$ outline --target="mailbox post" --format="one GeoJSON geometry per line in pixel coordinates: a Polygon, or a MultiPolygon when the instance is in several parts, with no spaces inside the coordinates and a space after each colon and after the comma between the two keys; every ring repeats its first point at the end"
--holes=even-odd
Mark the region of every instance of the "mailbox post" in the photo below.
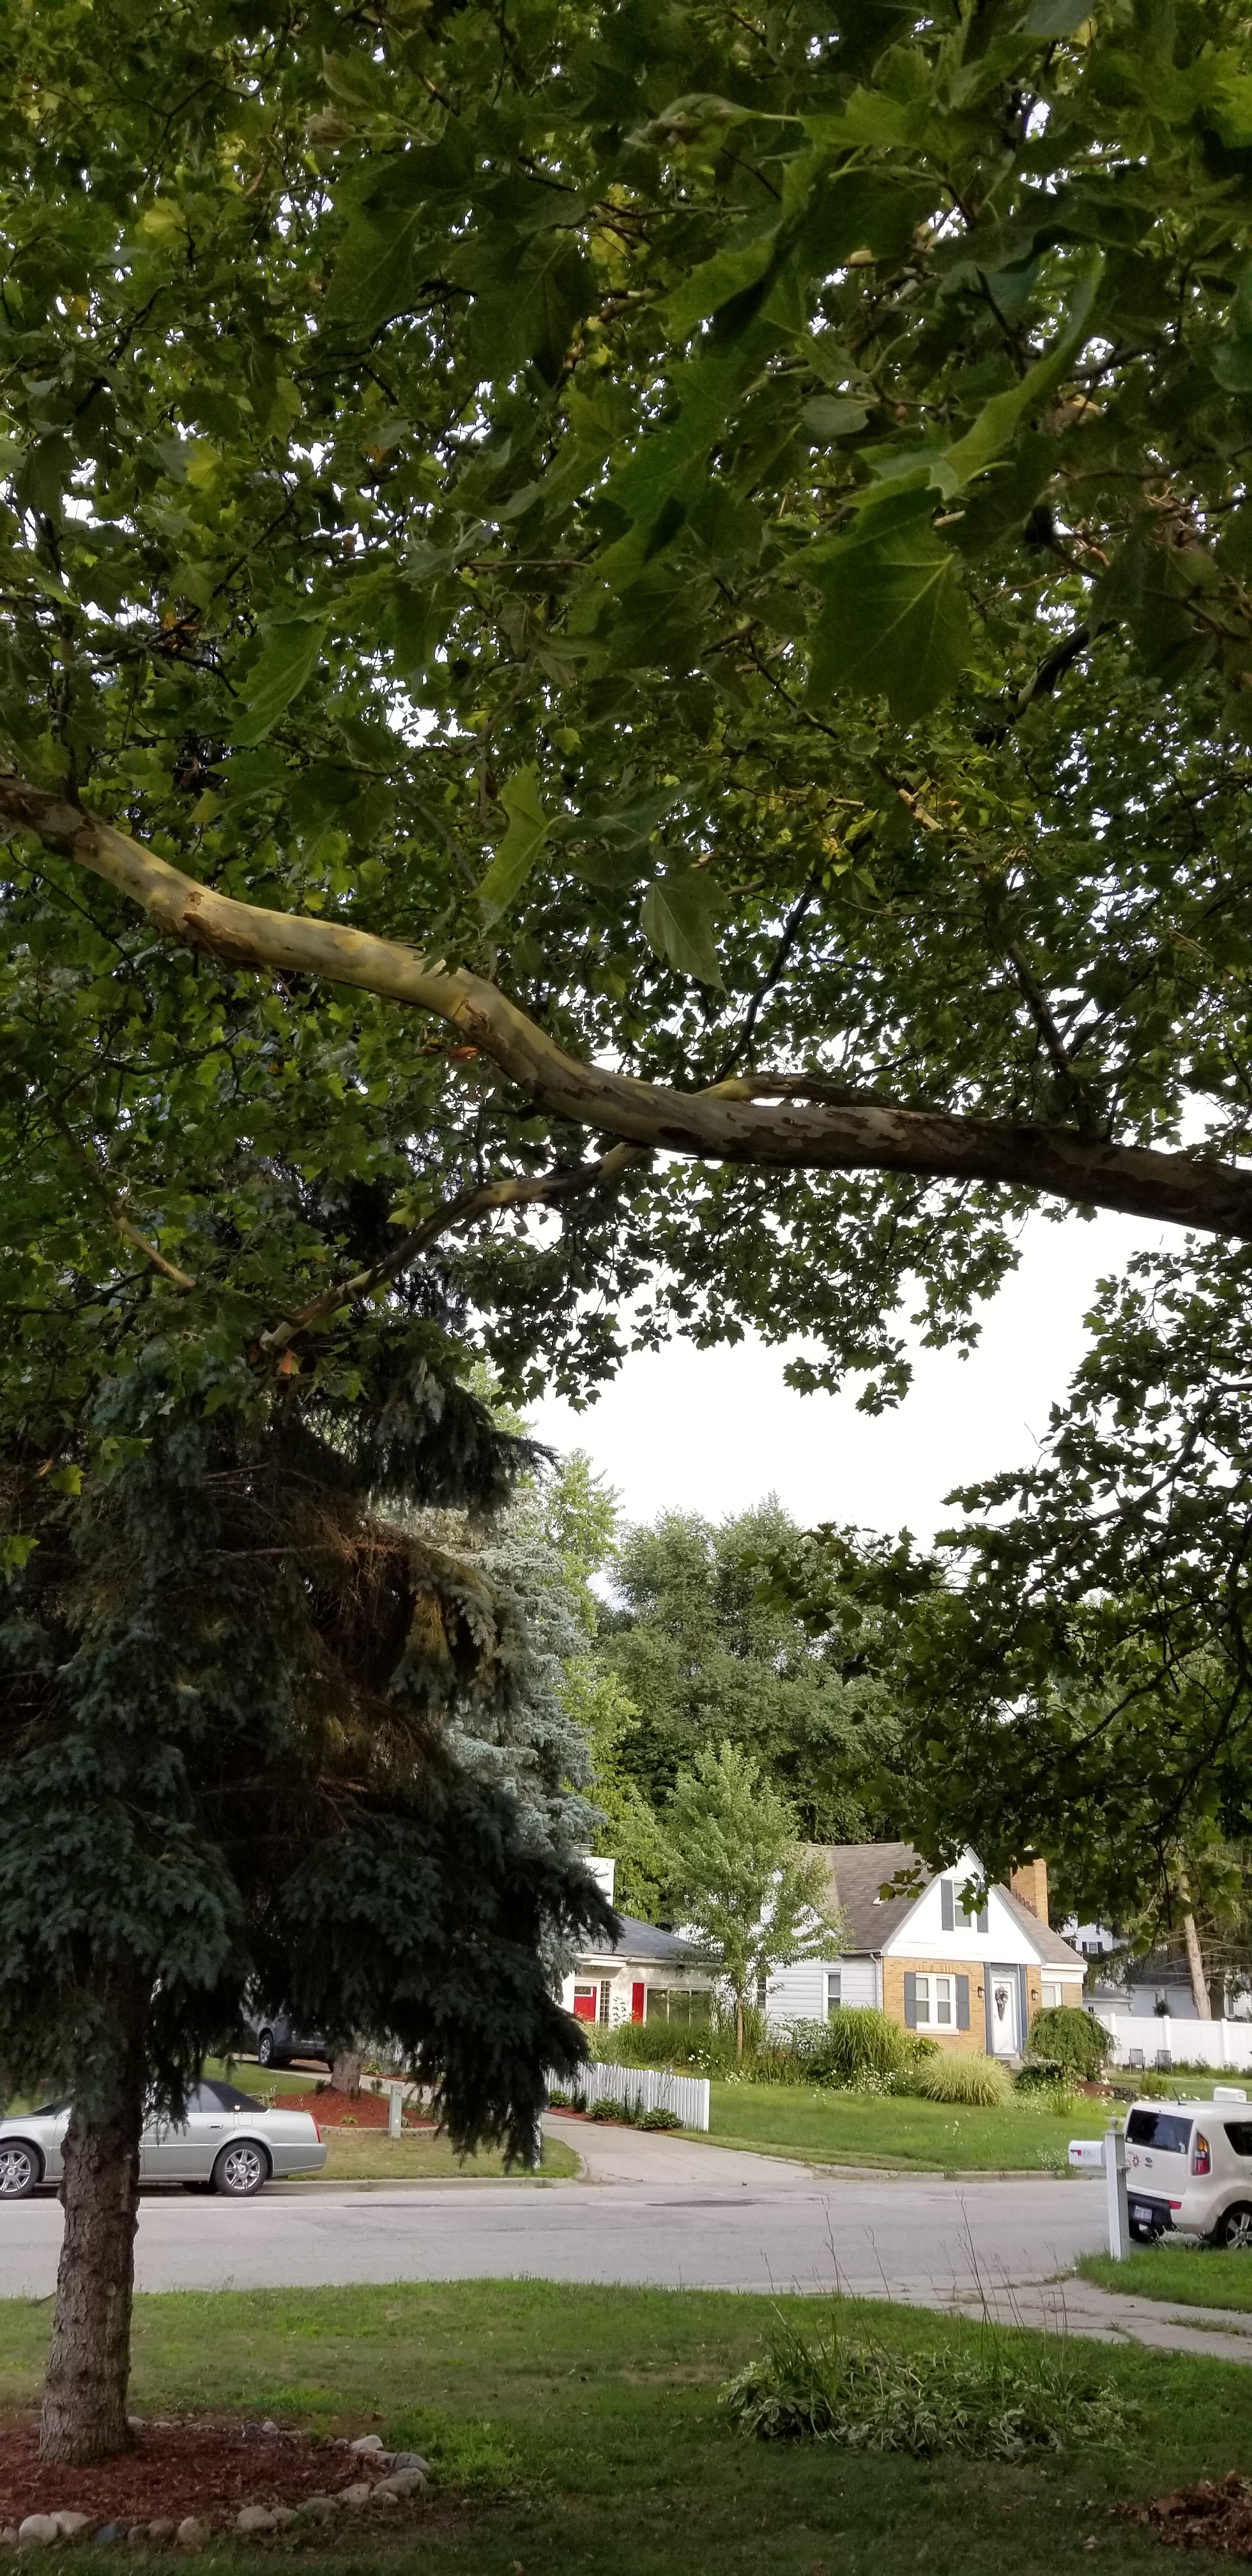
{"type": "Polygon", "coordinates": [[[1127,2260],[1130,2248],[1126,2164],[1126,2143],[1124,2133],[1116,2122],[1109,2121],[1105,2136],[1105,2167],[1110,2255],[1117,2260],[1127,2260]]]}
{"type": "Polygon", "coordinates": [[[1109,2251],[1114,2260],[1126,2260],[1130,2246],[1126,2167],[1126,2149],[1124,2133],[1115,2121],[1109,2121],[1103,2140],[1072,2140],[1069,2145],[1070,2166],[1079,2170],[1103,2170],[1106,2184],[1109,2251]]]}
{"type": "Polygon", "coordinates": [[[388,2099],[388,2134],[391,2139],[399,2138],[402,2134],[402,2113],[404,2094],[404,2087],[402,2083],[391,2082],[387,2085],[388,2099]]]}

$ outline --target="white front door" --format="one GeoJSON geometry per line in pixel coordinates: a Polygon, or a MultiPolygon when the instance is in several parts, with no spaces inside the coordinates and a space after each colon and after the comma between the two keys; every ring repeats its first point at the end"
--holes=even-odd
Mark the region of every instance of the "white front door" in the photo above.
{"type": "Polygon", "coordinates": [[[1016,1966],[989,1970],[988,1994],[991,2053],[996,2056],[1015,2056],[1020,2053],[1021,2040],[1019,2007],[1019,1981],[1016,1966]]]}

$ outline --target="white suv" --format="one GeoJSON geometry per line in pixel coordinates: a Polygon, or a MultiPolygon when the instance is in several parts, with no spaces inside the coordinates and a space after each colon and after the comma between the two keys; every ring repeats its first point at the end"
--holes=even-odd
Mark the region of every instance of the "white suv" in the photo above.
{"type": "Polygon", "coordinates": [[[1129,2221],[1132,2235],[1145,2242],[1175,2228],[1204,2236],[1217,2246],[1252,2246],[1252,2107],[1245,2107],[1246,2097],[1232,2093],[1212,2100],[1169,2103],[1144,2098],[1131,2106],[1126,2123],[1126,2165],[1129,2221]]]}

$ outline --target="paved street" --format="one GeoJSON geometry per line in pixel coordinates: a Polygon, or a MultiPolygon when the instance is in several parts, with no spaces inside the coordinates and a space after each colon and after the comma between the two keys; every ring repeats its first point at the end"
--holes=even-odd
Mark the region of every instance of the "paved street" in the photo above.
{"type": "MultiPolygon", "coordinates": [[[[930,2177],[821,2175],[802,2165],[621,2129],[594,2129],[552,2118],[548,2125],[584,2156],[584,2176],[572,2182],[272,2186],[253,2203],[152,2192],[143,2198],[137,2244],[137,2284],[144,2290],[330,2284],[530,2275],[569,2280],[772,2291],[829,2289],[840,2281],[852,2292],[940,2304],[1046,2281],[1102,2241],[1103,2194],[1098,2182],[1034,2177],[956,2182],[930,2177]]],[[[46,2296],[53,2288],[62,2221],[56,2202],[36,2199],[0,2210],[0,2295],[46,2296]]]]}

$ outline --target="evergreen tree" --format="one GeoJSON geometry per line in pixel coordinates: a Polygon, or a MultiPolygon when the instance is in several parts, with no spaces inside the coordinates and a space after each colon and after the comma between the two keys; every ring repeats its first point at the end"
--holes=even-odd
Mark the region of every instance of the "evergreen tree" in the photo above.
{"type": "Polygon", "coordinates": [[[246,1359],[155,1336],[83,1413],[79,1461],[45,1473],[47,1429],[29,1388],[24,1425],[9,1410],[5,1481],[10,1531],[0,1707],[0,2062],[73,2098],[63,2190],[66,2221],[41,2436],[44,2457],[83,2462],[124,2445],[138,2145],[146,2098],[177,2113],[206,2053],[238,2041],[246,1994],[344,2040],[368,2031],[429,2085],[457,2144],[498,2136],[513,2157],[530,2157],[547,2069],[576,2065],[581,2043],[550,1992],[553,1955],[612,1917],[574,1858],[558,1791],[542,1819],[469,1756],[470,1744],[507,1735],[531,1681],[515,1647],[525,1637],[516,1599],[391,1517],[421,1500],[487,1510],[503,1501],[524,1457],[448,1370],[430,1367],[426,1329],[365,1316],[350,1393],[282,1373],[263,1385],[246,1359]]]}

